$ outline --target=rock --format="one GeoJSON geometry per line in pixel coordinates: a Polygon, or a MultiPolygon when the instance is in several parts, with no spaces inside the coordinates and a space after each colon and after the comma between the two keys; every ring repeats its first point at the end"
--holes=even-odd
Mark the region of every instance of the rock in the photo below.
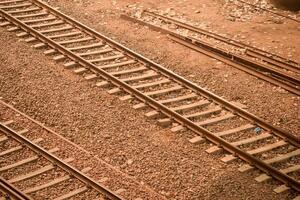
{"type": "Polygon", "coordinates": [[[128,161],[127,159],[127,164],[130,165],[134,162],[132,161],[134,160],[130,159],[128,161]]]}

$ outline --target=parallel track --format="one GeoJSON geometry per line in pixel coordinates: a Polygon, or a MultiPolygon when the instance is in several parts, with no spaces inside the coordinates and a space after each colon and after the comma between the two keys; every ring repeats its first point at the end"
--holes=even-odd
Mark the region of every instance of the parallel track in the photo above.
{"type": "Polygon", "coordinates": [[[25,41],[32,42],[35,48],[47,48],[45,54],[53,56],[55,60],[64,62],[65,67],[72,68],[75,73],[82,74],[86,79],[95,81],[97,85],[110,87],[108,92],[112,94],[126,94],[120,98],[126,100],[132,99],[140,101],[134,106],[135,110],[149,107],[153,109],[145,114],[149,117],[157,117],[160,124],[169,125],[173,124],[172,131],[177,132],[187,128],[198,135],[190,141],[196,144],[206,139],[217,145],[207,150],[207,152],[214,152],[223,149],[232,154],[225,156],[222,160],[226,162],[233,161],[238,157],[249,163],[242,166],[239,171],[249,171],[255,167],[264,172],[257,180],[262,181],[269,180],[269,175],[280,181],[283,185],[275,189],[276,193],[292,188],[296,191],[300,192],[300,186],[298,174],[299,166],[294,160],[299,161],[300,139],[270,124],[248,112],[189,81],[127,48],[103,35],[37,0],[26,1],[20,1],[16,4],[0,2],[0,13],[5,20],[1,25],[7,27],[9,31],[16,31],[19,37],[23,37],[25,41]],[[24,2],[31,4],[24,6],[24,2]]]}
{"type": "MultiPolygon", "coordinates": [[[[105,197],[112,199],[123,199],[111,191],[90,178],[67,163],[73,159],[68,159],[62,160],[53,154],[60,149],[57,148],[46,150],[37,144],[43,140],[39,138],[33,141],[30,141],[19,132],[15,131],[7,126],[8,122],[0,123],[1,143],[12,143],[17,142],[19,145],[12,147],[1,152],[1,158],[14,154],[21,153],[20,151],[25,151],[21,154],[26,154],[26,148],[30,149],[34,155],[27,158],[21,157],[13,163],[8,164],[0,167],[0,172],[1,176],[11,176],[6,174],[12,173],[12,170],[18,167],[24,167],[24,169],[31,169],[24,166],[29,165],[37,165],[39,164],[34,162],[42,162],[42,158],[46,159],[48,164],[43,167],[30,172],[28,171],[24,174],[11,177],[8,181],[1,178],[1,182],[8,188],[3,191],[6,192],[12,197],[16,196],[16,193],[24,199],[31,199],[27,196],[48,188],[52,189],[57,185],[62,184],[66,181],[68,181],[68,186],[70,189],[65,192],[57,193],[57,197],[54,199],[66,199],[79,194],[92,193],[92,189],[99,194],[98,198],[101,199],[105,197]],[[23,190],[19,190],[11,186],[21,181],[33,179],[42,174],[47,174],[48,172],[52,177],[48,182],[33,186],[23,190]],[[63,169],[65,176],[55,177],[53,170],[59,171],[63,169]],[[80,181],[83,185],[76,189],[75,185],[76,181],[80,181]],[[74,180],[70,177],[74,177],[74,180]]],[[[87,171],[88,169],[84,170],[82,171],[87,171]]],[[[43,197],[48,197],[47,195],[43,197]]]]}
{"type": "Polygon", "coordinates": [[[300,69],[299,64],[293,61],[290,61],[279,56],[265,51],[226,37],[204,30],[165,16],[145,10],[143,12],[143,17],[148,17],[148,16],[161,20],[165,23],[175,25],[181,29],[190,31],[189,37],[177,33],[173,30],[167,29],[124,14],[120,16],[124,19],[147,26],[153,29],[164,33],[169,34],[170,39],[181,44],[208,56],[214,58],[261,79],[269,82],[277,86],[279,86],[295,94],[300,95],[300,69]],[[199,39],[191,34],[194,33],[198,34],[203,38],[199,39]],[[214,40],[209,42],[203,41],[205,39],[210,38],[214,40]],[[220,42],[227,45],[220,49],[220,42]],[[215,44],[212,42],[219,41],[215,44]],[[235,52],[239,49],[239,53],[235,52]]]}

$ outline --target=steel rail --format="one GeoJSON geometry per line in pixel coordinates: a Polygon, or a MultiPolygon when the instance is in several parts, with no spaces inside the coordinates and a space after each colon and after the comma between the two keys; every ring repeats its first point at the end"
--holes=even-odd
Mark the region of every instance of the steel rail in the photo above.
{"type": "Polygon", "coordinates": [[[113,200],[119,200],[123,199],[116,194],[115,194],[111,191],[85,175],[81,172],[52,154],[47,152],[46,150],[32,142],[23,136],[6,126],[1,123],[0,124],[0,131],[9,136],[13,138],[17,141],[21,143],[23,145],[25,145],[38,154],[42,156],[53,163],[59,167],[72,175],[76,178],[99,192],[104,195],[113,200]]]}
{"type": "MultiPolygon", "coordinates": [[[[25,25],[25,24],[6,13],[1,11],[5,18],[17,25],[39,39],[47,43],[51,47],[82,65],[90,68],[91,70],[96,72],[104,78],[125,91],[135,96],[136,98],[154,108],[198,134],[205,137],[212,142],[222,147],[229,152],[254,165],[261,170],[293,188],[298,191],[300,191],[300,186],[299,182],[265,163],[246,152],[243,151],[239,148],[234,146],[202,127],[198,126],[193,122],[174,111],[150,97],[135,89],[126,83],[111,75],[102,69],[89,62],[41,34],[37,31],[25,25]]],[[[171,78],[175,81],[194,91],[214,100],[216,102],[230,110],[249,120],[255,124],[259,124],[263,128],[278,134],[298,147],[300,146],[299,138],[298,138],[275,127],[267,123],[244,110],[228,102],[212,93],[201,88],[187,80],[179,76],[146,58],[128,49],[122,45],[104,36],[87,27],[87,31],[104,40],[116,46],[142,62],[148,64],[148,66],[171,78]]],[[[79,22],[76,22],[75,25],[81,26],[82,29],[87,26],[82,25],[82,27],[79,22]]],[[[67,20],[70,20],[69,16],[67,20]]]]}
{"type": "Polygon", "coordinates": [[[272,11],[268,9],[260,7],[256,5],[246,2],[242,0],[237,0],[238,2],[243,3],[256,8],[272,13],[272,14],[280,16],[294,21],[300,23],[300,20],[295,19],[291,17],[281,14],[277,12],[272,11]]]}
{"type": "Polygon", "coordinates": [[[256,47],[252,46],[236,40],[229,38],[223,36],[206,30],[204,29],[199,28],[169,17],[158,14],[147,10],[143,10],[143,12],[147,14],[161,19],[161,20],[168,21],[180,27],[203,35],[208,36],[217,40],[219,40],[230,45],[241,48],[246,49],[246,53],[263,60],[266,62],[282,67],[297,73],[300,73],[300,67],[299,63],[296,62],[282,57],[273,53],[265,51],[256,47]],[[282,59],[280,60],[274,58],[275,57],[282,59]],[[286,62],[282,61],[281,60],[283,60],[287,61],[286,62]],[[293,63],[292,64],[288,63],[289,62],[293,63]]]}
{"type": "Polygon", "coordinates": [[[4,178],[0,177],[0,191],[4,192],[10,199],[19,200],[31,200],[33,199],[26,194],[25,194],[21,191],[6,181],[4,178]]]}
{"type": "Polygon", "coordinates": [[[212,48],[208,45],[200,41],[193,39],[184,37],[182,38],[173,35],[169,35],[169,38],[174,41],[192,49],[199,52],[232,66],[245,72],[251,75],[253,75],[263,80],[265,80],[273,84],[283,88],[299,96],[300,96],[300,89],[299,89],[292,84],[282,81],[282,80],[272,76],[265,75],[265,74],[253,69],[253,68],[244,62],[238,57],[227,52],[227,53],[220,51],[217,50],[219,49],[212,48]]]}
{"type": "Polygon", "coordinates": [[[273,69],[250,60],[242,56],[233,54],[234,53],[226,52],[218,48],[214,47],[195,38],[191,38],[183,36],[166,29],[150,24],[138,19],[122,14],[121,18],[135,22],[149,27],[154,30],[162,32],[171,36],[170,39],[208,56],[214,58],[234,67],[254,76],[271,83],[277,86],[279,86],[291,92],[300,96],[300,89],[293,84],[300,85],[300,80],[295,77],[289,75],[280,71],[273,69]],[[271,77],[257,70],[256,68],[271,74],[271,77]],[[293,82],[294,84],[288,83],[283,80],[287,80],[293,82]],[[272,76],[276,74],[276,77],[272,76]]]}
{"type": "MultiPolygon", "coordinates": [[[[109,43],[113,45],[117,49],[123,52],[127,55],[144,63],[148,66],[154,70],[159,72],[164,75],[171,78],[176,82],[180,84],[185,86],[193,91],[213,100],[227,109],[254,123],[284,139],[288,140],[292,144],[300,148],[300,138],[293,135],[284,130],[274,126],[266,122],[262,119],[250,113],[243,109],[238,107],[222,98],[180,76],[156,63],[145,57],[135,52],[121,44],[107,37],[66,15],[46,4],[38,0],[30,0],[36,3],[42,7],[47,9],[56,15],[62,18],[66,21],[74,25],[90,36],[96,37],[109,43]]],[[[72,52],[66,49],[62,46],[56,43],[52,40],[44,36],[34,29],[30,28],[19,20],[6,13],[0,9],[1,13],[7,18],[16,23],[16,25],[22,27],[26,31],[31,33],[31,35],[35,36],[43,41],[48,41],[48,45],[53,48],[59,50],[63,54],[68,54],[71,59],[76,60],[80,64],[84,66],[92,66],[91,70],[105,75],[107,80],[115,81],[117,85],[124,84],[123,82],[119,83],[120,81],[113,76],[107,73],[103,70],[98,68],[72,52]]],[[[129,85],[125,84],[126,86],[130,87],[129,85]]]]}

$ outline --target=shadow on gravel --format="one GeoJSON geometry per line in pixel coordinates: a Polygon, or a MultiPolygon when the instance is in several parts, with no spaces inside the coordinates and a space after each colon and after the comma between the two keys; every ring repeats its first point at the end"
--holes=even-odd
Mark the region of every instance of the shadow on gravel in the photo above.
{"type": "Polygon", "coordinates": [[[286,9],[292,11],[300,11],[300,0],[270,0],[271,2],[272,3],[279,8],[286,9]]]}

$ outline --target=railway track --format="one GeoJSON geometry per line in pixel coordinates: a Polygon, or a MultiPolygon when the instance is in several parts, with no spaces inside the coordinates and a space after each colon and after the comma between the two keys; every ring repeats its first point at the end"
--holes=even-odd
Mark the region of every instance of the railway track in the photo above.
{"type": "Polygon", "coordinates": [[[122,13],[121,18],[150,27],[155,30],[168,34],[170,39],[176,42],[208,56],[214,58],[261,79],[283,88],[295,94],[300,95],[300,65],[294,61],[289,60],[274,54],[235,40],[195,27],[172,18],[155,13],[150,11],[144,10],[140,19],[123,14],[122,13]],[[173,28],[162,28],[162,23],[163,24],[173,28]],[[161,25],[156,25],[157,20],[161,20],[161,25]],[[174,30],[174,26],[178,27],[174,30]]]}
{"type": "Polygon", "coordinates": [[[92,156],[82,148],[77,146],[30,117],[2,101],[0,101],[0,183],[0,200],[4,195],[6,198],[17,199],[86,199],[133,199],[137,200],[142,199],[164,199],[164,197],[140,184],[140,183],[126,176],[107,164],[99,162],[98,159],[89,160],[92,156]],[[94,172],[102,174],[101,176],[94,176],[94,172]],[[80,158],[84,159],[86,163],[81,163],[80,158]],[[99,181],[95,181],[95,177],[99,178],[99,181]]]}
{"type": "MultiPolygon", "coordinates": [[[[111,199],[122,199],[121,197],[85,175],[90,169],[86,168],[79,171],[71,166],[68,162],[72,162],[73,158],[69,158],[61,159],[54,155],[55,153],[59,151],[59,148],[45,149],[37,144],[43,142],[43,138],[37,138],[34,140],[29,140],[21,134],[28,130],[15,131],[7,126],[12,121],[7,121],[0,124],[1,141],[2,145],[1,152],[1,157],[3,161],[1,164],[0,171],[1,177],[7,177],[0,180],[13,185],[17,185],[23,189],[14,189],[19,195],[25,197],[21,199],[33,199],[25,196],[31,196],[37,199],[45,198],[60,199],[60,200],[74,197],[74,196],[79,195],[87,199],[102,199],[106,198],[111,199]],[[21,182],[24,184],[17,184],[21,182]],[[43,177],[38,177],[42,175],[43,177]]],[[[9,196],[15,197],[14,193],[9,192],[9,196]]]]}
{"type": "Polygon", "coordinates": [[[3,19],[2,25],[10,31],[15,31],[18,36],[29,42],[36,48],[43,48],[45,54],[52,56],[54,60],[62,62],[66,68],[72,69],[75,73],[80,74],[88,80],[94,81],[97,86],[105,87],[110,94],[118,94],[121,100],[132,100],[135,109],[144,109],[147,117],[156,118],[161,125],[170,126],[173,132],[183,131],[187,129],[195,132],[195,137],[189,141],[193,143],[200,143],[207,140],[216,145],[206,151],[212,153],[224,149],[227,153],[221,161],[230,162],[239,158],[247,162],[238,169],[243,172],[258,169],[263,173],[255,180],[262,182],[275,178],[278,182],[278,186],[273,190],[278,193],[292,189],[297,196],[300,192],[299,171],[300,140],[291,134],[274,126],[233,104],[204,89],[144,57],[90,28],[37,0],[29,0],[23,1],[19,0],[11,1],[0,1],[0,13],[3,19]]]}

